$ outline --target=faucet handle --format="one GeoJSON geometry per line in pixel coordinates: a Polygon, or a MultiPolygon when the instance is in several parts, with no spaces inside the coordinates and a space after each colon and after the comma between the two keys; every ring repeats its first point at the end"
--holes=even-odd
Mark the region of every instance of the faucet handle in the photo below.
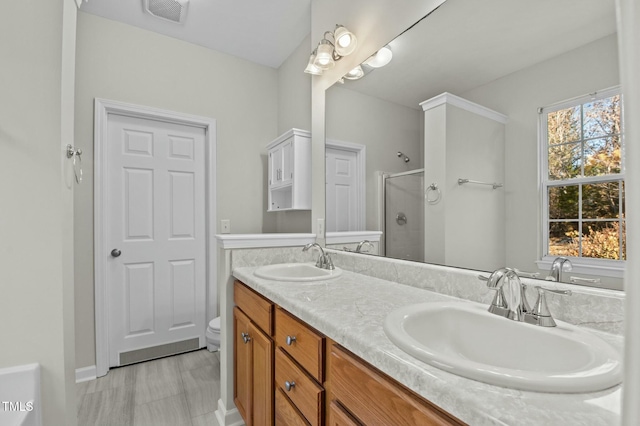
{"type": "Polygon", "coordinates": [[[334,266],[333,262],[329,253],[326,253],[325,255],[325,259],[324,268],[330,270],[335,270],[335,266],[334,266]]]}
{"type": "Polygon", "coordinates": [[[533,308],[529,313],[525,315],[525,322],[545,327],[555,327],[556,323],[549,310],[546,299],[546,292],[570,296],[573,292],[570,290],[559,290],[536,286],[535,288],[538,292],[538,298],[533,308]]]}
{"type": "Polygon", "coordinates": [[[540,274],[539,272],[531,273],[533,272],[527,272],[516,269],[514,269],[514,271],[519,277],[524,278],[539,278],[540,274]]]}
{"type": "Polygon", "coordinates": [[[601,283],[601,279],[599,278],[589,279],[591,278],[584,278],[575,276],[571,276],[570,278],[570,282],[576,284],[585,284],[583,283],[590,284],[594,284],[601,283]]]}

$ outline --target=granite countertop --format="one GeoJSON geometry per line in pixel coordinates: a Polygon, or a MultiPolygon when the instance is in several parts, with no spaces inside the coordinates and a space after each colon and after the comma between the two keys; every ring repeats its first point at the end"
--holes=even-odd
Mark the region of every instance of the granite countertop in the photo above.
{"type": "MultiPolygon", "coordinates": [[[[621,385],[600,392],[580,394],[543,393],[523,391],[494,386],[452,374],[415,359],[398,348],[385,335],[382,325],[387,314],[400,307],[421,302],[458,301],[462,299],[347,271],[332,280],[303,283],[273,281],[259,278],[254,275],[255,267],[240,267],[233,270],[233,275],[247,285],[318,330],[325,335],[422,396],[462,420],[473,425],[615,425],[621,423],[621,385]]],[[[622,351],[623,342],[620,336],[589,330],[622,351]]]]}

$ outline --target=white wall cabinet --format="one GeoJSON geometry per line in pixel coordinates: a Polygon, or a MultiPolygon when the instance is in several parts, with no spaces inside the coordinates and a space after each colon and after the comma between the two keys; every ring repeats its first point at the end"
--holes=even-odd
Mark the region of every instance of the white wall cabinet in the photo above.
{"type": "Polygon", "coordinates": [[[311,210],[311,134],[307,131],[296,129],[291,129],[267,145],[268,165],[268,211],[305,210],[311,210]]]}

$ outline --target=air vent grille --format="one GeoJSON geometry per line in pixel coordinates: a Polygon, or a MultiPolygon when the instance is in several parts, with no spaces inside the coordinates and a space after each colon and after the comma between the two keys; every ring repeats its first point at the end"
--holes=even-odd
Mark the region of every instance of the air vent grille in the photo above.
{"type": "Polygon", "coordinates": [[[182,23],[186,15],[186,9],[188,5],[188,0],[143,0],[145,10],[152,15],[156,17],[178,23],[182,23]]]}

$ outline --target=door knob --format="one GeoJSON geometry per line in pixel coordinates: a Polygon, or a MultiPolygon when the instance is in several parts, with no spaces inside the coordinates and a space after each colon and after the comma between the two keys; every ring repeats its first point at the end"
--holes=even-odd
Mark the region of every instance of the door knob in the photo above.
{"type": "Polygon", "coordinates": [[[111,252],[111,256],[115,258],[115,257],[119,257],[121,255],[121,251],[118,249],[113,249],[111,252]]]}

